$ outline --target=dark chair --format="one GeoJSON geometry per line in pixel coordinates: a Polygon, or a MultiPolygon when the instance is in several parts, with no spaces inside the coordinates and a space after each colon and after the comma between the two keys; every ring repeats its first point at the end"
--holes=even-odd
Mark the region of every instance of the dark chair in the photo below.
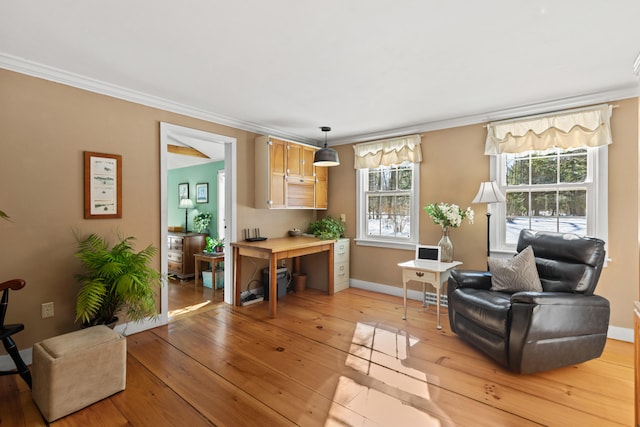
{"type": "Polygon", "coordinates": [[[492,291],[491,272],[453,270],[448,282],[448,311],[451,329],[462,339],[483,352],[508,369],[520,373],[532,373],[579,363],[601,356],[606,341],[610,312],[609,301],[593,294],[602,270],[605,257],[604,242],[600,239],[580,237],[573,234],[568,234],[522,230],[517,245],[518,254],[530,245],[534,254],[536,266],[543,292],[528,291],[511,293],[492,291]]]}
{"type": "Polygon", "coordinates": [[[20,375],[31,389],[32,383],[31,375],[28,367],[23,361],[15,344],[11,336],[23,330],[24,324],[13,324],[5,325],[4,321],[8,306],[9,290],[20,290],[26,285],[25,281],[21,279],[13,279],[0,284],[0,288],[3,292],[0,304],[0,334],[4,347],[16,366],[16,370],[6,371],[0,371],[0,375],[12,375],[16,374],[20,375]]]}

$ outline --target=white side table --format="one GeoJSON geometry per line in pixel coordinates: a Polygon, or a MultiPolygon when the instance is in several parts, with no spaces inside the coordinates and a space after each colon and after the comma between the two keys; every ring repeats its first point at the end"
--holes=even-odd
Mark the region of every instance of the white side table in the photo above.
{"type": "Polygon", "coordinates": [[[442,283],[448,279],[450,271],[463,263],[459,261],[453,261],[448,263],[436,261],[424,260],[413,260],[397,264],[402,268],[403,294],[404,313],[403,320],[406,320],[407,314],[407,283],[412,280],[421,282],[423,286],[423,296],[426,290],[425,285],[429,283],[436,288],[437,329],[442,329],[440,321],[440,299],[442,283]]]}

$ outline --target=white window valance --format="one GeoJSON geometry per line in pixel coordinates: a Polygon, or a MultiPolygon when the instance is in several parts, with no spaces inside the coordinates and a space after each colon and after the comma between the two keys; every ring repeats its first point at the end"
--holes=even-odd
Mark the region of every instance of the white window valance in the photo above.
{"type": "Polygon", "coordinates": [[[417,163],[421,162],[422,158],[421,147],[421,136],[417,134],[406,136],[393,138],[354,145],[355,158],[354,165],[355,169],[374,168],[385,166],[398,165],[404,162],[417,163]]]}
{"type": "Polygon", "coordinates": [[[555,148],[570,149],[602,146],[612,143],[610,124],[610,120],[612,108],[609,104],[600,106],[570,110],[548,114],[532,116],[524,118],[489,123],[487,127],[488,131],[485,148],[485,155],[495,155],[505,153],[522,153],[530,151],[543,151],[555,148]]]}

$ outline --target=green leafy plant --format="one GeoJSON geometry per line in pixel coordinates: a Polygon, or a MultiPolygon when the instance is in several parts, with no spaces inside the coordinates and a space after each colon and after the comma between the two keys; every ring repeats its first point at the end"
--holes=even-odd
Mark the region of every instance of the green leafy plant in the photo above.
{"type": "Polygon", "coordinates": [[[158,251],[151,245],[138,252],[134,250],[132,244],[134,237],[126,237],[110,248],[106,239],[95,234],[91,234],[82,240],[78,239],[78,248],[76,256],[81,262],[86,272],[76,275],[76,279],[80,282],[82,286],[77,296],[75,321],[80,320],[84,326],[113,323],[116,319],[116,314],[123,308],[130,320],[139,321],[145,318],[158,316],[155,303],[156,289],[162,285],[162,274],[149,265],[158,251]]]}
{"type": "Polygon", "coordinates": [[[7,215],[4,211],[0,210],[0,218],[4,219],[9,221],[10,219],[9,215],[7,215]]]}
{"type": "Polygon", "coordinates": [[[202,212],[194,217],[194,227],[197,232],[201,233],[207,230],[212,219],[212,214],[209,212],[202,212]]]}
{"type": "Polygon", "coordinates": [[[204,251],[210,253],[212,253],[214,250],[214,240],[209,236],[208,235],[205,239],[205,246],[204,251]]]}
{"type": "Polygon", "coordinates": [[[309,233],[314,235],[319,238],[325,240],[338,239],[344,235],[345,228],[343,224],[339,221],[329,216],[318,220],[313,222],[309,226],[309,233]]]}

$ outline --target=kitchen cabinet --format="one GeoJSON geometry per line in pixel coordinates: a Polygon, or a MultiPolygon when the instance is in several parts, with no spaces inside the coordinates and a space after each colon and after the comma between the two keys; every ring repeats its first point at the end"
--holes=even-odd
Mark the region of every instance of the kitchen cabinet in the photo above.
{"type": "Polygon", "coordinates": [[[282,209],[327,209],[328,173],[327,168],[316,167],[312,164],[317,147],[267,136],[261,136],[256,139],[255,146],[255,208],[282,209]]]}
{"type": "Polygon", "coordinates": [[[195,260],[194,255],[203,251],[205,246],[205,239],[208,234],[198,233],[170,232],[167,239],[168,251],[168,272],[176,276],[181,279],[193,278],[195,274],[195,260]]]}

